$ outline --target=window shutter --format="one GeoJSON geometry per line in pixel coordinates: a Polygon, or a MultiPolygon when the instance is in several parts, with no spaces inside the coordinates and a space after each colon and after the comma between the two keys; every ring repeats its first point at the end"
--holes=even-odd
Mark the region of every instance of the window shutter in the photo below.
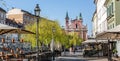
{"type": "Polygon", "coordinates": [[[111,8],[113,14],[113,3],[112,1],[111,8]]]}
{"type": "Polygon", "coordinates": [[[109,13],[111,16],[111,4],[109,7],[109,13]]]}
{"type": "Polygon", "coordinates": [[[107,16],[109,16],[109,8],[107,6],[107,16]]]}

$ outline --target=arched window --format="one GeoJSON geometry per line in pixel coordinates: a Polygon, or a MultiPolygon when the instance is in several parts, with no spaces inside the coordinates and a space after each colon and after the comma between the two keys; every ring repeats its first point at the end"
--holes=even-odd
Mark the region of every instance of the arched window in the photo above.
{"type": "Polygon", "coordinates": [[[78,28],[78,25],[76,23],[76,28],[78,28]]]}

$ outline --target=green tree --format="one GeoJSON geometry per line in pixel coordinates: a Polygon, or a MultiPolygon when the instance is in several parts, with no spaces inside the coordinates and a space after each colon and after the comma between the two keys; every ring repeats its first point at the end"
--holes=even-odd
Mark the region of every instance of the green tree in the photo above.
{"type": "Polygon", "coordinates": [[[82,41],[83,41],[82,38],[78,37],[78,35],[74,33],[75,34],[71,35],[70,44],[70,46],[74,45],[72,46],[77,46],[81,45],[82,41]]]}
{"type": "MultiPolygon", "coordinates": [[[[75,34],[73,35],[67,35],[63,29],[62,31],[62,29],[57,21],[53,21],[45,18],[41,18],[39,22],[39,45],[43,44],[48,45],[51,43],[52,37],[54,34],[54,38],[55,44],[59,43],[67,48],[68,48],[72,45],[76,45],[74,46],[79,45],[80,45],[82,41],[82,39],[78,37],[79,36],[75,34]],[[52,30],[53,26],[55,28],[55,32],[53,34],[52,30]]],[[[27,35],[23,35],[22,38],[26,39],[24,40],[27,41],[31,42],[33,47],[37,46],[36,45],[36,35],[30,34],[25,34],[27,35]]],[[[35,33],[36,33],[36,22],[32,23],[34,24],[30,24],[25,27],[25,29],[29,30],[35,33]]]]}
{"type": "MultiPolygon", "coordinates": [[[[65,40],[66,37],[65,32],[64,34],[58,22],[57,21],[53,21],[45,18],[41,18],[39,22],[39,45],[43,44],[47,45],[50,44],[51,40],[52,40],[52,36],[54,35],[54,39],[55,43],[59,43],[58,42],[62,44],[66,44],[64,43],[66,39],[65,40]],[[53,26],[55,28],[55,32],[53,34],[52,30],[53,26]]],[[[36,46],[36,37],[35,39],[36,35],[30,34],[26,34],[28,35],[23,35],[23,38],[27,41],[31,42],[33,47],[36,46]]],[[[35,33],[36,33],[36,21],[35,23],[27,25],[25,28],[26,29],[31,31],[35,33]]]]}

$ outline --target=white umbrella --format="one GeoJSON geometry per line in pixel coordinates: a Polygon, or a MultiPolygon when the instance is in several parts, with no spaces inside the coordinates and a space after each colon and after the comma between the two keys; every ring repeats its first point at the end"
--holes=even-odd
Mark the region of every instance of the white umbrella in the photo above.
{"type": "Polygon", "coordinates": [[[54,50],[54,40],[52,39],[50,46],[52,53],[54,50]]]}
{"type": "Polygon", "coordinates": [[[89,39],[83,42],[82,43],[82,44],[93,43],[107,43],[109,41],[105,40],[99,40],[93,39],[89,39]]]}
{"type": "Polygon", "coordinates": [[[0,23],[0,29],[16,29],[16,27],[14,27],[3,24],[0,23]]]}

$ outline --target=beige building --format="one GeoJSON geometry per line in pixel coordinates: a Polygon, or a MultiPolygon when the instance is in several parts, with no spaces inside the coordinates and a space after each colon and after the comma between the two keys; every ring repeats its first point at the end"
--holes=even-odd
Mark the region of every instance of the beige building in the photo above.
{"type": "Polygon", "coordinates": [[[31,22],[34,21],[34,15],[32,14],[27,11],[20,9],[16,8],[12,8],[14,9],[9,10],[7,14],[7,18],[12,20],[18,23],[22,23],[23,25],[23,26],[29,23],[33,23],[31,22]]]}
{"type": "Polygon", "coordinates": [[[21,28],[22,26],[22,24],[20,23],[16,23],[16,22],[6,18],[6,11],[4,9],[0,8],[0,24],[6,25],[14,27],[21,28]]]}

